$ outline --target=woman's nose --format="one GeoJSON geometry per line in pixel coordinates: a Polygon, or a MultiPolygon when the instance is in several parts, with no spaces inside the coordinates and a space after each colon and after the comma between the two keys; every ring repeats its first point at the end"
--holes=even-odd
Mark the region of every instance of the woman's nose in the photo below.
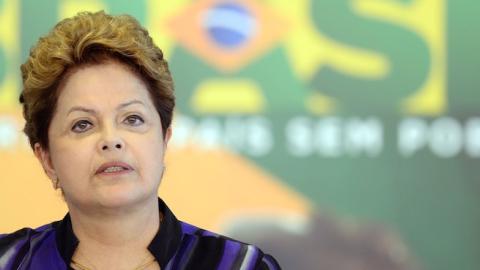
{"type": "Polygon", "coordinates": [[[115,145],[106,143],[102,145],[102,150],[117,149],[122,149],[122,145],[121,143],[117,143],[113,144],[115,145]]]}
{"type": "Polygon", "coordinates": [[[125,146],[124,142],[120,135],[118,133],[114,128],[108,128],[110,129],[104,131],[103,135],[99,143],[99,149],[103,151],[107,151],[122,150],[125,146]]]}

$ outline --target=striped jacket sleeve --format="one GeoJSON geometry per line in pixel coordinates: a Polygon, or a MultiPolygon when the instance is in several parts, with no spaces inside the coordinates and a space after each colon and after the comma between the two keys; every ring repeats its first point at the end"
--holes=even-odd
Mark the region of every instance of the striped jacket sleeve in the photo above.
{"type": "Polygon", "coordinates": [[[268,254],[264,254],[264,255],[261,260],[260,263],[256,269],[257,270],[281,270],[281,268],[277,261],[272,256],[268,254]]]}

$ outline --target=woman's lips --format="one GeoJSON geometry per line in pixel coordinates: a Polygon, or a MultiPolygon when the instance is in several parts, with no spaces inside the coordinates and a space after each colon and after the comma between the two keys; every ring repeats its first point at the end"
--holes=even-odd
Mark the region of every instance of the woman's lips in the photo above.
{"type": "Polygon", "coordinates": [[[131,170],[120,170],[122,171],[106,172],[101,172],[96,175],[110,176],[121,175],[126,174],[131,172],[131,170]]]}
{"type": "Polygon", "coordinates": [[[115,161],[113,162],[108,162],[103,164],[97,169],[96,174],[99,175],[120,175],[128,173],[134,170],[133,169],[129,164],[128,164],[124,162],[115,161]]]}

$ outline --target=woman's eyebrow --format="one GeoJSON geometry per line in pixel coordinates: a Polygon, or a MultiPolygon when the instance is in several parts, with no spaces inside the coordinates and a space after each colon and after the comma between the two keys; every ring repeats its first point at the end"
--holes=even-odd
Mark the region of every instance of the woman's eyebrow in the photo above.
{"type": "Polygon", "coordinates": [[[75,111],[80,111],[96,115],[98,113],[95,110],[86,108],[84,107],[79,106],[75,106],[73,107],[67,112],[67,116],[71,113],[75,111]]]}
{"type": "MultiPolygon", "coordinates": [[[[67,116],[71,113],[75,111],[79,111],[84,112],[95,115],[98,114],[96,113],[98,112],[93,109],[86,108],[81,106],[74,106],[67,112],[67,116]]],[[[139,104],[145,106],[145,105],[142,101],[135,99],[118,105],[116,109],[119,110],[125,107],[135,104],[139,104]]]]}
{"type": "Polygon", "coordinates": [[[145,104],[141,101],[137,99],[136,99],[120,104],[121,105],[117,106],[117,110],[118,110],[133,104],[139,104],[145,106],[145,104]]]}

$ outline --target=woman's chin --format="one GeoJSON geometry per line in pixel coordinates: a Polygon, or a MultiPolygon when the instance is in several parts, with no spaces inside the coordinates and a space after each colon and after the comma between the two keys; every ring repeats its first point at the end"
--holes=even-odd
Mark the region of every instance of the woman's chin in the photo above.
{"type": "Polygon", "coordinates": [[[126,208],[133,207],[145,201],[148,196],[143,192],[136,190],[125,191],[120,189],[119,191],[100,194],[101,195],[97,198],[100,206],[106,208],[126,208]]]}
{"type": "Polygon", "coordinates": [[[130,208],[134,208],[149,200],[148,199],[152,196],[151,192],[147,192],[139,187],[135,187],[128,185],[121,185],[117,186],[103,187],[91,193],[91,197],[87,199],[90,203],[89,204],[89,208],[108,209],[128,210],[130,208]]]}
{"type": "Polygon", "coordinates": [[[120,182],[113,185],[99,185],[94,188],[81,193],[84,194],[89,194],[86,196],[78,197],[78,194],[71,194],[65,193],[66,200],[70,202],[71,206],[78,208],[82,208],[86,211],[119,210],[125,210],[138,208],[144,203],[148,203],[151,199],[156,199],[157,193],[152,186],[152,188],[142,185],[137,182],[120,182]]]}
{"type": "Polygon", "coordinates": [[[122,196],[114,195],[116,196],[111,196],[100,198],[99,198],[98,202],[98,206],[102,208],[109,208],[114,209],[118,208],[119,209],[124,208],[128,208],[128,207],[136,204],[138,200],[135,198],[131,196],[122,196]]]}

